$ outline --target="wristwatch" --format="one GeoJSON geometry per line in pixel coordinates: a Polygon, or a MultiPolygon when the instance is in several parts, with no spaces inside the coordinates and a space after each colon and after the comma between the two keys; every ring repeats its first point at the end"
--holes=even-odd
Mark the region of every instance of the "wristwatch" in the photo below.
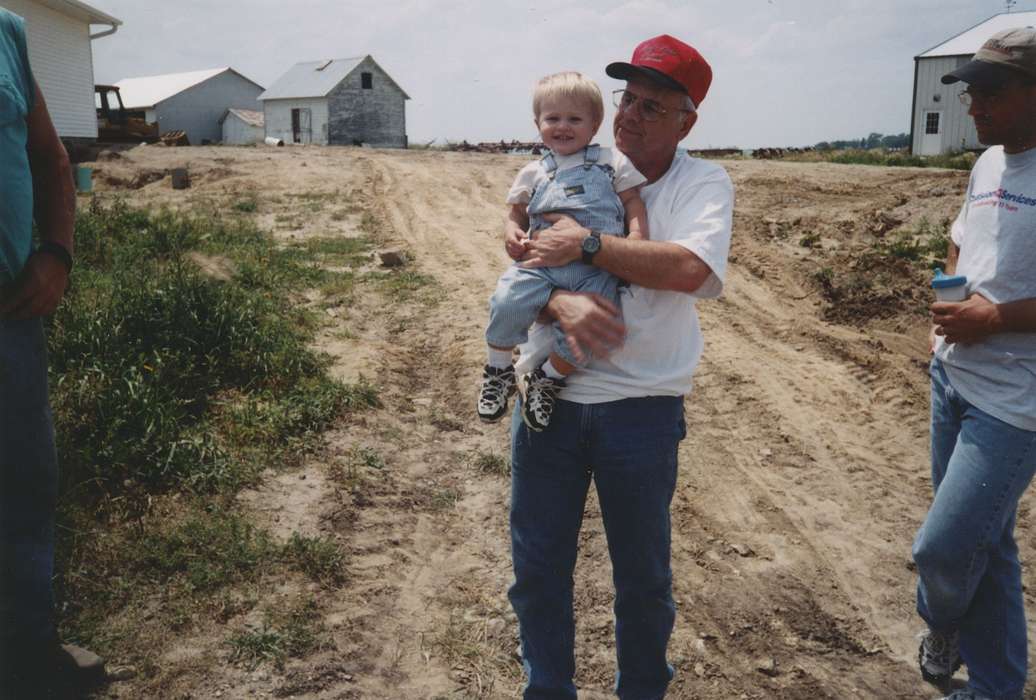
{"type": "Polygon", "coordinates": [[[589,235],[584,238],[581,245],[582,251],[582,262],[589,265],[592,264],[593,258],[601,250],[601,233],[597,231],[591,231],[589,235]]]}

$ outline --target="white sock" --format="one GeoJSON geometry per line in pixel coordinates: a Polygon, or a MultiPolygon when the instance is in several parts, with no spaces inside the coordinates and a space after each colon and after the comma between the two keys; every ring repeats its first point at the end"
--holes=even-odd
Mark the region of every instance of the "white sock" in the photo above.
{"type": "Polygon", "coordinates": [[[549,358],[542,366],[542,369],[547,376],[553,379],[564,379],[565,375],[558,371],[552,363],[549,358]]]}
{"type": "Polygon", "coordinates": [[[487,364],[493,368],[502,369],[511,366],[512,362],[512,349],[503,350],[489,347],[487,349],[487,364]]]}

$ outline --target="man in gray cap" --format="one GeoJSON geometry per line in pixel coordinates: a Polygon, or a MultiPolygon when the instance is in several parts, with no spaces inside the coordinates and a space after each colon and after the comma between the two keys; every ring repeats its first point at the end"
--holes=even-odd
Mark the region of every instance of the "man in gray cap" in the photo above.
{"type": "Polygon", "coordinates": [[[988,40],[969,63],[942,78],[944,85],[962,81],[968,86],[959,94],[976,126],[980,142],[990,147],[974,165],[962,210],[953,225],[947,263],[951,271],[967,278],[968,298],[960,303],[933,303],[931,444],[934,500],[912,547],[918,573],[917,609],[927,625],[918,653],[922,676],[948,694],[947,700],[1016,700],[1022,697],[1027,671],[1027,642],[1020,564],[1013,534],[1018,502],[1036,471],[1036,273],[1036,62],[1036,30],[1025,28],[1002,31],[988,40]],[[951,676],[962,664],[968,667],[968,687],[951,693],[951,676]]]}

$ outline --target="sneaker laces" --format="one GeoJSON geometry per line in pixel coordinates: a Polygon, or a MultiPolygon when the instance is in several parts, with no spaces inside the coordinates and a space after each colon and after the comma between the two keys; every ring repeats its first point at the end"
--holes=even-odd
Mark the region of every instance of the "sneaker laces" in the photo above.
{"type": "Polygon", "coordinates": [[[497,368],[486,366],[483,372],[483,379],[479,402],[480,407],[494,409],[501,402],[506,400],[514,389],[514,372],[513,367],[497,368]]]}
{"type": "Polygon", "coordinates": [[[529,376],[529,409],[541,420],[550,416],[557,396],[564,386],[564,379],[559,380],[549,377],[541,370],[536,370],[529,376]]]}

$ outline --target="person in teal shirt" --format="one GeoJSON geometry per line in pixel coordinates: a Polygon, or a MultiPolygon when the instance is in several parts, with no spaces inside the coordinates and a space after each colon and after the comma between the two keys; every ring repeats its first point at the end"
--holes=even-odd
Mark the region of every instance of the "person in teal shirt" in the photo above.
{"type": "Polygon", "coordinates": [[[46,348],[42,318],[54,311],[64,295],[72,265],[75,196],[68,157],[55,129],[30,68],[23,20],[0,7],[0,688],[5,699],[38,698],[75,698],[104,677],[103,661],[85,650],[59,643],[55,627],[53,595],[54,523],[58,478],[54,433],[48,398],[46,348]],[[40,242],[34,251],[31,231],[35,220],[40,242]]]}

